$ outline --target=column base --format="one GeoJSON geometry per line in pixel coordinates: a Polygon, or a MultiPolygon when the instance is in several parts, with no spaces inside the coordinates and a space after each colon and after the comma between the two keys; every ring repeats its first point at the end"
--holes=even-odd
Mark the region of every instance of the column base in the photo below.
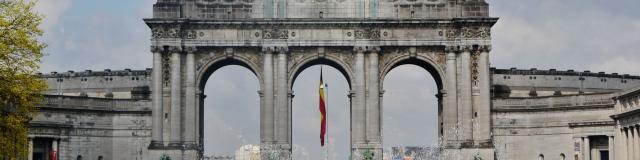
{"type": "Polygon", "coordinates": [[[171,149],[182,149],[183,147],[183,143],[179,142],[171,142],[164,148],[171,149]]]}
{"type": "Polygon", "coordinates": [[[439,159],[448,160],[471,160],[479,158],[482,159],[487,160],[491,160],[495,159],[494,154],[494,149],[492,148],[481,149],[479,148],[467,148],[465,149],[444,149],[442,153],[439,158],[439,159]]]}
{"type": "Polygon", "coordinates": [[[291,155],[292,149],[290,145],[288,144],[263,144],[260,147],[261,160],[291,160],[291,155]]]}
{"type": "Polygon", "coordinates": [[[487,140],[478,140],[474,141],[474,147],[477,148],[494,148],[493,141],[489,139],[487,140]]]}
{"type": "Polygon", "coordinates": [[[144,160],[158,160],[164,158],[162,157],[167,157],[171,159],[172,160],[194,160],[202,158],[198,155],[198,150],[190,150],[174,149],[170,149],[166,148],[164,149],[157,149],[149,150],[149,156],[144,158],[146,159],[144,160]]]}
{"type": "Polygon", "coordinates": [[[352,148],[351,159],[356,160],[379,160],[383,159],[383,149],[381,148],[354,148],[353,150],[352,148]]]}
{"type": "Polygon", "coordinates": [[[352,148],[351,154],[351,158],[354,160],[378,160],[383,159],[383,152],[382,145],[378,143],[371,143],[369,144],[355,144],[352,148]]]}
{"type": "Polygon", "coordinates": [[[164,146],[163,142],[159,141],[151,141],[151,142],[148,147],[148,149],[160,149],[164,148],[164,146]]]}

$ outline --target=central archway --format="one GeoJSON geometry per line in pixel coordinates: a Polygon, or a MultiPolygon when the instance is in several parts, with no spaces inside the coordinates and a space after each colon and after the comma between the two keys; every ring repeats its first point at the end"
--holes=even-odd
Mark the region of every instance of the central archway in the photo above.
{"type": "Polygon", "coordinates": [[[347,159],[350,155],[350,117],[351,103],[348,95],[351,89],[351,73],[348,69],[348,64],[332,55],[319,56],[317,55],[307,55],[295,64],[291,66],[292,70],[290,77],[290,89],[296,94],[296,98],[291,98],[290,105],[292,108],[292,127],[293,159],[315,159],[326,156],[330,159],[347,159]],[[318,94],[320,68],[322,68],[324,82],[329,83],[326,89],[327,119],[327,131],[328,133],[326,138],[330,142],[325,146],[320,148],[320,140],[318,136],[320,132],[320,113],[318,109],[318,94]]]}

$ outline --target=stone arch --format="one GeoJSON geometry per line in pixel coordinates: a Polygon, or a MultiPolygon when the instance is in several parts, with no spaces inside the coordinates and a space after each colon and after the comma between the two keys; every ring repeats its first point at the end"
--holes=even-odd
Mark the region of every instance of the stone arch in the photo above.
{"type": "MultiPolygon", "coordinates": [[[[437,125],[438,131],[438,137],[443,139],[444,133],[445,124],[444,117],[445,116],[444,109],[444,102],[447,99],[443,99],[442,95],[444,87],[444,76],[445,74],[441,65],[438,64],[435,59],[438,59],[434,56],[429,57],[429,54],[419,54],[412,56],[409,54],[402,54],[399,56],[395,56],[387,58],[383,58],[380,63],[383,64],[380,68],[379,86],[380,90],[384,90],[384,82],[385,78],[389,72],[399,66],[407,64],[412,64],[420,67],[424,69],[432,76],[436,83],[437,89],[437,99],[438,121],[437,125]]],[[[384,104],[380,104],[381,107],[384,108],[384,104]]],[[[392,54],[400,54],[398,53],[389,53],[392,54]]],[[[384,109],[380,109],[381,111],[384,109]]]]}
{"type": "Polygon", "coordinates": [[[257,63],[245,58],[238,56],[233,56],[229,57],[223,56],[221,57],[215,58],[205,63],[200,69],[196,71],[196,87],[202,91],[203,91],[206,83],[210,76],[217,70],[223,67],[231,65],[238,65],[248,69],[255,75],[258,80],[261,91],[263,88],[263,79],[261,74],[257,63]]]}
{"type": "Polygon", "coordinates": [[[322,57],[320,56],[315,55],[311,56],[307,56],[297,62],[294,62],[294,64],[289,75],[288,80],[289,84],[288,85],[289,89],[292,89],[296,79],[299,74],[306,69],[311,66],[321,64],[328,65],[338,70],[346,79],[350,89],[352,88],[352,84],[354,76],[347,64],[343,61],[338,58],[328,55],[322,57]]]}
{"type": "Polygon", "coordinates": [[[435,61],[428,57],[421,55],[417,55],[413,57],[407,54],[407,55],[400,56],[385,60],[385,59],[382,60],[389,63],[381,63],[386,65],[381,66],[380,71],[380,78],[379,76],[380,88],[384,87],[383,86],[385,77],[390,71],[399,66],[407,64],[411,64],[416,65],[428,71],[436,82],[439,94],[443,88],[444,76],[444,72],[441,66],[436,63],[435,61]]]}
{"type": "MultiPolygon", "coordinates": [[[[257,94],[264,89],[263,82],[263,78],[261,68],[258,64],[261,64],[259,59],[252,59],[244,55],[247,54],[258,54],[256,53],[242,53],[234,55],[224,55],[209,57],[199,57],[201,58],[196,60],[206,60],[197,66],[195,72],[195,84],[196,92],[197,96],[195,104],[196,110],[193,116],[196,116],[197,118],[195,127],[197,131],[196,133],[196,141],[204,147],[204,139],[205,135],[204,130],[204,124],[207,122],[204,122],[204,99],[207,95],[204,95],[204,90],[206,86],[207,82],[213,74],[216,71],[223,67],[228,66],[234,65],[241,66],[247,69],[254,74],[258,81],[259,85],[259,90],[257,94]]],[[[261,111],[263,107],[262,103],[263,99],[261,97],[259,106],[261,111]]]]}

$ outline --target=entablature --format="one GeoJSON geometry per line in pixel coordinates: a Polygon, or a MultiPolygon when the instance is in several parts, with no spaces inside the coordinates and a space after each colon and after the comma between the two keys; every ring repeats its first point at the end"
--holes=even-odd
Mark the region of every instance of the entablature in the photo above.
{"type": "Polygon", "coordinates": [[[490,28],[496,22],[498,18],[466,18],[411,20],[360,20],[330,19],[315,20],[301,19],[289,19],[277,20],[267,19],[233,20],[185,19],[144,19],[152,31],[152,44],[158,46],[169,45],[212,46],[251,46],[274,45],[299,46],[352,46],[366,44],[375,44],[379,46],[434,46],[469,45],[490,45],[490,28]]]}

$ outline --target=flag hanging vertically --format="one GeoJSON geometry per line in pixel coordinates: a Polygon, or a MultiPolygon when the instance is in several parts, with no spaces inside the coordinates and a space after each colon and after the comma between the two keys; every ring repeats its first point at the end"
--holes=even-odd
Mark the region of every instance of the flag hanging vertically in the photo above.
{"type": "Polygon", "coordinates": [[[326,129],[326,110],[325,105],[324,88],[324,84],[322,76],[322,67],[321,70],[320,78],[319,95],[319,108],[321,116],[321,125],[320,134],[321,146],[324,146],[325,141],[326,129]]]}

